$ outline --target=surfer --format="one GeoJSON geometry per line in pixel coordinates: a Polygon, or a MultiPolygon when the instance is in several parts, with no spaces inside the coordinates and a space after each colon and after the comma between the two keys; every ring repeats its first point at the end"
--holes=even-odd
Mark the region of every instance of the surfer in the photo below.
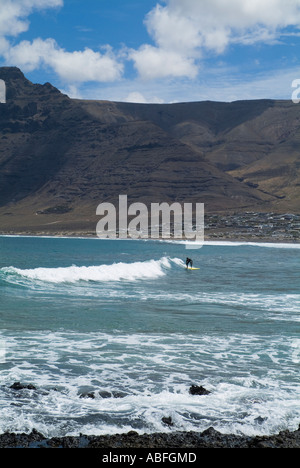
{"type": "Polygon", "coordinates": [[[187,269],[190,264],[191,269],[193,267],[193,263],[192,259],[188,258],[186,258],[186,265],[187,269]]]}

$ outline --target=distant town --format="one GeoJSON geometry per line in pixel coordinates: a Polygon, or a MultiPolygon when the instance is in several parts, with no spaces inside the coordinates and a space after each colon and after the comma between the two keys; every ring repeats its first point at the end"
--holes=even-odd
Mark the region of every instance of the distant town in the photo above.
{"type": "Polygon", "coordinates": [[[266,240],[274,242],[297,242],[300,238],[300,215],[287,213],[283,214],[272,213],[246,212],[227,215],[225,214],[205,214],[205,235],[206,239],[247,240],[245,241],[254,240],[261,241],[266,240]]]}

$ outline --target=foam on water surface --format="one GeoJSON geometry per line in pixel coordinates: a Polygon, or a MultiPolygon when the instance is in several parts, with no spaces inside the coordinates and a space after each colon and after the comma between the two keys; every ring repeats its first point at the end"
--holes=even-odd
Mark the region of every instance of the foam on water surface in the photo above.
{"type": "Polygon", "coordinates": [[[95,281],[100,282],[119,281],[123,280],[132,281],[143,279],[154,279],[165,275],[166,269],[170,269],[172,264],[183,265],[182,259],[170,259],[166,257],[159,260],[152,260],[144,262],[124,263],[115,263],[110,265],[88,266],[73,266],[62,268],[47,268],[21,269],[13,267],[3,268],[1,272],[12,275],[15,274],[25,278],[53,283],[74,283],[78,281],[95,281]]]}
{"type": "Polygon", "coordinates": [[[299,393],[295,364],[288,357],[299,345],[299,341],[283,339],[279,336],[266,340],[258,336],[241,336],[237,335],[221,338],[216,335],[208,337],[177,335],[135,335],[95,333],[83,334],[61,332],[49,333],[26,332],[23,338],[4,333],[7,344],[7,365],[2,371],[2,382],[0,388],[0,405],[3,410],[0,425],[0,432],[7,430],[24,431],[34,427],[49,436],[81,433],[92,434],[106,434],[134,429],[140,432],[166,431],[171,430],[162,423],[162,417],[171,417],[176,430],[204,430],[212,425],[222,432],[245,433],[249,435],[271,433],[279,429],[283,421],[292,429],[300,417],[298,403],[299,393]],[[196,397],[189,394],[189,385],[197,382],[201,375],[201,382],[211,393],[205,396],[196,397]],[[17,392],[9,388],[12,381],[33,382],[37,390],[25,390],[17,392]],[[81,398],[88,392],[94,392],[95,398],[81,398]],[[274,367],[278,370],[277,382],[274,386],[274,367]],[[287,381],[285,377],[294,372],[294,380],[287,381]],[[106,391],[106,397],[101,396],[106,391]]]}
{"type": "Polygon", "coordinates": [[[195,275],[188,274],[184,267],[187,254],[184,243],[152,241],[101,241],[80,239],[2,238],[1,243],[0,274],[1,307],[0,312],[0,406],[1,412],[0,431],[30,432],[34,427],[47,436],[57,436],[85,434],[112,434],[136,430],[140,432],[191,430],[204,430],[211,426],[224,433],[260,435],[276,433],[285,429],[296,430],[299,423],[299,373],[300,351],[299,330],[300,308],[299,283],[299,251],[296,246],[211,243],[189,254],[200,269],[195,275]],[[194,384],[203,386],[212,393],[202,396],[189,395],[189,387],[194,384]],[[9,387],[16,381],[36,386],[36,390],[15,391],[9,387]],[[171,417],[174,426],[167,426],[162,422],[164,417],[171,417]],[[93,393],[94,398],[81,396],[93,393]]]}

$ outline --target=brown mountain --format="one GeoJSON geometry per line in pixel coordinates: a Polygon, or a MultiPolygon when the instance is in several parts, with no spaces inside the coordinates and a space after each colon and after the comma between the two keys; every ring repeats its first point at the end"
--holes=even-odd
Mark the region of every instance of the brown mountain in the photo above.
{"type": "Polygon", "coordinates": [[[0,79],[5,81],[7,90],[6,103],[0,105],[0,231],[5,232],[95,231],[97,221],[96,208],[103,200],[116,203],[119,195],[127,194],[129,203],[140,201],[149,204],[153,202],[204,202],[206,212],[281,211],[299,212],[299,175],[300,153],[299,143],[300,107],[290,102],[265,100],[228,103],[206,102],[159,105],[150,105],[69,99],[50,84],[31,84],[18,68],[2,67],[0,71],[0,79]]]}

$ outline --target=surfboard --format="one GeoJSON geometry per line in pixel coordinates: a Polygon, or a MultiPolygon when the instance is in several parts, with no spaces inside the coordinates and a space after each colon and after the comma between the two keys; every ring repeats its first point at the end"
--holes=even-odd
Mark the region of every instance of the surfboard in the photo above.
{"type": "Polygon", "coordinates": [[[193,268],[195,267],[189,268],[191,267],[186,267],[187,270],[198,270],[201,268],[193,268]]]}

